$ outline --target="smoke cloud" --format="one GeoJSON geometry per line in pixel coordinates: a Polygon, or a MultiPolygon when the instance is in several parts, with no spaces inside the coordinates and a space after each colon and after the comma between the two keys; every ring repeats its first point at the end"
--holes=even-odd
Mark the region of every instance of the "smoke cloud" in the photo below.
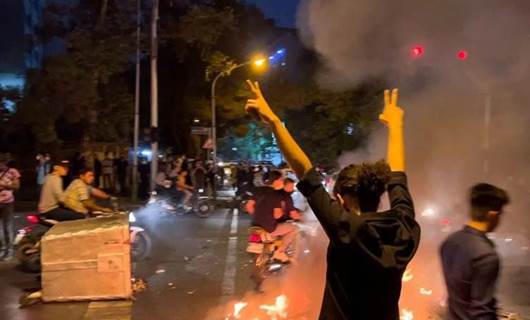
{"type": "MultiPolygon", "coordinates": [[[[362,81],[374,77],[385,77],[389,86],[400,88],[400,104],[405,110],[405,121],[408,176],[418,214],[427,208],[436,208],[436,222],[421,221],[425,237],[416,261],[437,261],[437,247],[446,234],[433,237],[433,233],[440,232],[441,226],[437,221],[448,218],[456,229],[467,219],[466,190],[474,183],[486,181],[507,189],[513,201],[497,232],[504,237],[518,237],[522,240],[517,244],[510,242],[511,248],[499,248],[509,263],[528,269],[530,259],[527,247],[530,227],[530,171],[528,167],[530,152],[527,130],[530,119],[530,71],[530,2],[523,0],[502,1],[498,0],[394,0],[306,0],[301,3],[298,16],[298,27],[305,44],[319,54],[322,66],[318,74],[319,83],[324,88],[340,90],[351,88],[362,81]],[[414,47],[424,48],[420,57],[411,54],[414,47]],[[464,49],[467,59],[460,59],[457,54],[464,49]]],[[[345,152],[338,161],[343,166],[351,162],[370,161],[385,157],[386,132],[382,129],[373,133],[367,149],[356,152],[345,152]]],[[[513,296],[530,296],[528,289],[514,288],[513,296]]],[[[441,277],[437,282],[435,292],[442,290],[441,277]]],[[[435,262],[428,272],[439,269],[435,262]]],[[[421,275],[419,263],[413,265],[421,275]]],[[[510,304],[506,294],[503,303],[510,304]]]]}

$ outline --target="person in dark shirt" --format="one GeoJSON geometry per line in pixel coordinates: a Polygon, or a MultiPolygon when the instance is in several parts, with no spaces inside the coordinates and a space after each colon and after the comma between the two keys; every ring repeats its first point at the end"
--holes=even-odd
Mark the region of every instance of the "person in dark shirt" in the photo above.
{"type": "Polygon", "coordinates": [[[509,197],[506,191],[489,184],[481,183],[471,187],[469,198],[471,209],[471,221],[461,230],[449,236],[442,245],[440,251],[445,280],[448,293],[448,306],[449,310],[448,319],[453,320],[497,320],[496,309],[495,289],[500,267],[500,260],[493,243],[486,236],[486,232],[492,232],[497,226],[503,211],[503,207],[509,203],[509,197]]]}
{"type": "Polygon", "coordinates": [[[295,207],[292,195],[295,189],[295,181],[289,178],[284,178],[284,188],[278,191],[280,195],[283,214],[282,218],[278,219],[278,222],[284,222],[290,220],[300,220],[301,216],[298,209],[295,207]]]}
{"type": "Polygon", "coordinates": [[[298,229],[292,224],[279,221],[284,216],[284,210],[282,206],[283,195],[279,191],[283,189],[283,178],[281,173],[277,171],[273,171],[270,175],[269,184],[262,187],[256,188],[253,197],[248,201],[246,206],[247,212],[253,216],[252,224],[262,228],[273,236],[282,238],[282,243],[279,248],[275,251],[273,258],[286,263],[290,258],[285,252],[294,242],[298,233],[298,229]]]}
{"type": "Polygon", "coordinates": [[[417,250],[420,238],[420,228],[415,219],[412,197],[409,193],[405,172],[403,129],[403,110],[397,105],[398,91],[385,91],[384,97],[385,107],[379,119],[388,127],[388,147],[387,164],[380,162],[373,164],[350,165],[341,171],[335,189],[336,201],[332,199],[322,184],[322,180],[309,159],[271,109],[261,92],[259,84],[247,81],[256,98],[247,100],[246,110],[257,114],[272,129],[283,155],[300,180],[298,188],[306,198],[325,231],[330,241],[328,249],[326,283],[322,307],[319,320],[359,319],[366,320],[399,320],[398,300],[400,296],[402,275],[417,250]],[[386,190],[389,194],[391,209],[385,212],[376,212],[382,193],[386,190]]]}

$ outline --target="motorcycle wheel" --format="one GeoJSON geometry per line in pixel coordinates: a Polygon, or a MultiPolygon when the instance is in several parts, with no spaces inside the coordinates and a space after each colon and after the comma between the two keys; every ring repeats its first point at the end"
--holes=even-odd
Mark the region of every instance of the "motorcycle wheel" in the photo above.
{"type": "Polygon", "coordinates": [[[152,246],[152,242],[149,236],[144,232],[140,232],[135,235],[133,244],[131,242],[131,258],[136,261],[145,259],[149,254],[151,250],[152,246]]]}
{"type": "Polygon", "coordinates": [[[206,218],[210,216],[213,210],[212,209],[208,200],[202,200],[204,201],[199,201],[194,209],[194,212],[198,217],[202,218],[206,218]]]}
{"type": "Polygon", "coordinates": [[[256,257],[254,261],[254,264],[251,276],[252,281],[255,283],[255,290],[258,292],[263,292],[262,287],[262,285],[266,277],[265,274],[266,273],[267,259],[266,254],[262,253],[263,254],[256,255],[256,257]]]}
{"type": "Polygon", "coordinates": [[[15,255],[20,264],[21,269],[26,272],[33,273],[37,273],[41,271],[40,248],[37,252],[27,253],[28,250],[33,250],[38,240],[28,237],[24,237],[17,246],[15,251],[15,255]]]}

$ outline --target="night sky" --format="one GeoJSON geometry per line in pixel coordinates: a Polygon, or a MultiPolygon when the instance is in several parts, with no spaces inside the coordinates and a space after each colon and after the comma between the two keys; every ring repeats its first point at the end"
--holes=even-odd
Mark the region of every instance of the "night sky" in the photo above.
{"type": "Polygon", "coordinates": [[[255,4],[262,9],[265,13],[267,17],[274,19],[279,26],[290,27],[295,27],[295,21],[296,11],[300,0],[249,0],[246,2],[255,4]]]}

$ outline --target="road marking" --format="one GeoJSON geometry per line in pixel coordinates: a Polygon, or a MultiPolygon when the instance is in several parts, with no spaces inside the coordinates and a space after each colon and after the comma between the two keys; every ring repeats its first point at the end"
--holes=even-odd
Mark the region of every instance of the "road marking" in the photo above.
{"type": "Polygon", "coordinates": [[[228,242],[228,247],[226,256],[225,261],[225,268],[223,278],[222,287],[222,291],[223,295],[230,295],[234,294],[235,290],[236,263],[236,250],[238,237],[233,235],[237,235],[238,227],[238,211],[237,209],[233,211],[233,213],[231,222],[230,235],[228,242]]]}
{"type": "Polygon", "coordinates": [[[238,209],[235,209],[233,212],[233,214],[231,224],[231,229],[230,234],[232,235],[237,234],[238,228],[238,209]]]}

